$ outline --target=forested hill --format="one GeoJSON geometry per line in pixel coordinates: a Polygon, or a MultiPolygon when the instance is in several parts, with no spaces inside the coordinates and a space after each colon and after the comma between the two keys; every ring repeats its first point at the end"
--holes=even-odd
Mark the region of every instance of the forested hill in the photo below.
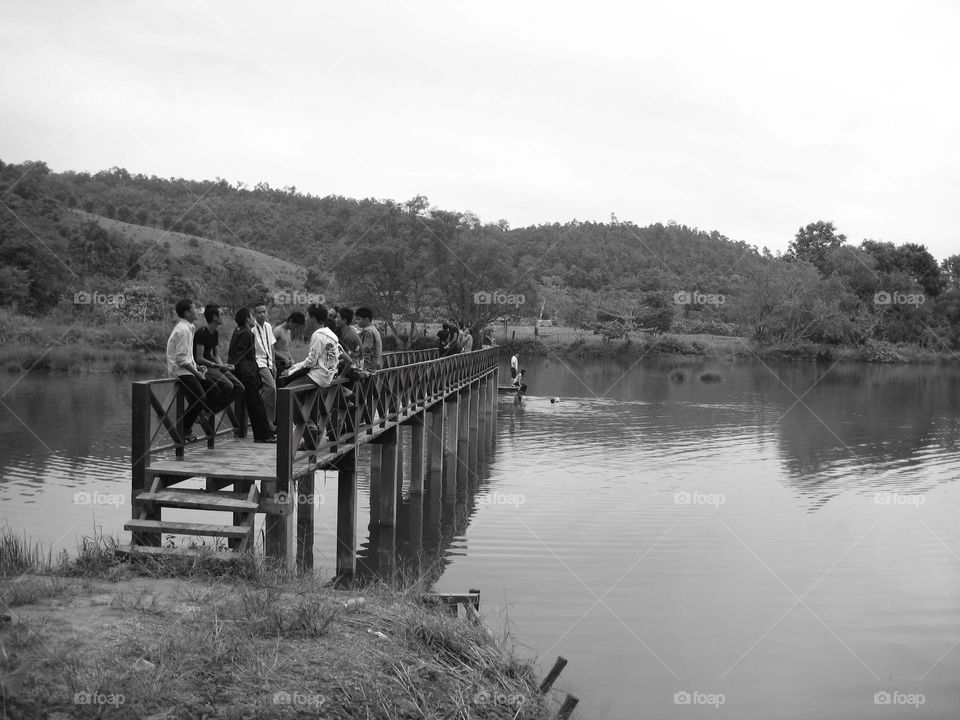
{"type": "Polygon", "coordinates": [[[279,290],[323,294],[338,301],[371,303],[385,317],[410,324],[452,314],[477,325],[503,314],[552,317],[574,325],[595,320],[599,309],[646,319],[642,324],[659,328],[737,325],[737,329],[769,343],[796,340],[852,342],[873,338],[955,344],[953,309],[959,257],[939,263],[921,246],[865,242],[854,248],[829,222],[814,222],[799,231],[786,258],[778,258],[720,234],[674,224],[641,227],[612,218],[608,223],[576,222],[510,229],[505,222],[482,224],[473,214],[432,208],[423,196],[404,202],[304,195],[291,187],[276,190],[262,183],[252,188],[221,181],[152,178],[116,168],[94,174],[50,171],[44,163],[0,164],[0,196],[9,211],[0,221],[2,268],[0,303],[35,312],[48,311],[79,280],[114,272],[113,282],[141,282],[170,299],[187,292],[236,304],[279,290]],[[281,287],[290,278],[238,260],[197,256],[163,257],[164,233],[200,236],[231,246],[259,251],[296,264],[304,271],[304,287],[281,287]],[[158,251],[144,254],[144,245],[107,231],[103,238],[73,210],[159,230],[158,251]],[[897,294],[923,294],[925,302],[896,302],[897,294]],[[51,262],[51,248],[67,261],[51,262]],[[890,293],[895,302],[884,303],[882,293],[890,293]]]}

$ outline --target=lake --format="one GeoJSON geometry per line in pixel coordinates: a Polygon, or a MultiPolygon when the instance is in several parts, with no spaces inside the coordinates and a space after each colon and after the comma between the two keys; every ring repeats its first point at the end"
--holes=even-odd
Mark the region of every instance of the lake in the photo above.
{"type": "MultiPolygon", "coordinates": [[[[593,361],[534,359],[527,363],[530,390],[525,403],[500,400],[495,452],[468,491],[449,504],[428,494],[419,513],[407,498],[401,507],[395,556],[386,554],[377,534],[360,533],[362,571],[381,572],[397,563],[420,572],[434,566],[440,592],[482,591],[482,615],[497,632],[508,628],[520,654],[540,656],[544,673],[558,654],[570,660],[556,687],[577,695],[584,718],[793,718],[954,717],[960,704],[960,466],[960,369],[929,366],[593,361]]],[[[78,537],[99,532],[121,536],[129,508],[130,377],[31,374],[0,379],[0,521],[56,549],[75,550],[78,537]]],[[[316,567],[328,570],[334,563],[336,475],[318,473],[316,567]]],[[[360,454],[361,513],[368,513],[368,460],[360,454]]]]}

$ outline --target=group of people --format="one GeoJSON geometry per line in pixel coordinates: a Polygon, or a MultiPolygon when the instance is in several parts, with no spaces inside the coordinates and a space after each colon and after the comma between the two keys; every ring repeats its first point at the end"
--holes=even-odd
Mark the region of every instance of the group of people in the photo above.
{"type": "MultiPolygon", "coordinates": [[[[437,344],[440,356],[445,356],[457,354],[461,352],[469,352],[473,351],[474,340],[473,336],[464,322],[456,322],[452,320],[442,324],[437,334],[437,344]]],[[[482,347],[491,347],[496,344],[489,329],[486,329],[482,336],[482,347]]]]}
{"type": "MultiPolygon", "coordinates": [[[[212,426],[213,416],[241,399],[251,423],[255,443],[276,443],[276,393],[278,385],[289,387],[311,384],[324,388],[349,367],[375,373],[381,366],[382,338],[374,324],[371,308],[327,307],[323,304],[310,305],[306,314],[294,311],[276,328],[268,320],[268,309],[265,303],[237,310],[234,316],[236,326],[231,337],[226,362],[222,360],[219,350],[219,329],[223,323],[221,306],[210,304],[203,309],[204,326],[196,330],[199,311],[192,299],[181,299],[175,307],[178,320],[167,342],[167,375],[179,379],[188,398],[188,407],[182,420],[185,442],[195,441],[193,426],[199,420],[202,426],[212,426]],[[290,350],[292,330],[314,325],[307,356],[300,362],[294,363],[290,350]]],[[[235,432],[241,438],[246,432],[239,427],[235,432]]]]}

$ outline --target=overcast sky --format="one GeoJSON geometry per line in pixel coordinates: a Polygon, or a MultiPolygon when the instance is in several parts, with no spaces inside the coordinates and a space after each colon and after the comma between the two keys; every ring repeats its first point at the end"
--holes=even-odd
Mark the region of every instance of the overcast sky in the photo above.
{"type": "Polygon", "coordinates": [[[818,219],[832,220],[854,243],[866,238],[925,243],[938,259],[960,251],[960,5],[956,2],[796,2],[760,1],[536,3],[508,2],[311,3],[35,2],[0,0],[0,160],[44,160],[55,170],[99,170],[117,166],[149,175],[293,186],[303,193],[406,200],[420,193],[441,209],[473,211],[485,221],[508,220],[513,227],[573,219],[607,221],[611,213],[640,225],[671,220],[782,251],[801,225],[818,219]]]}

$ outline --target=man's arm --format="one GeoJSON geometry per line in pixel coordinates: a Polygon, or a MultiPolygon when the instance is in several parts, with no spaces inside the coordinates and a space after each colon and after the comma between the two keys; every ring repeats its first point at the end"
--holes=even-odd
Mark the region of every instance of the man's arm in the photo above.
{"type": "Polygon", "coordinates": [[[190,332],[185,328],[179,327],[174,330],[175,335],[174,350],[174,362],[178,367],[186,369],[199,378],[204,376],[194,359],[192,350],[190,347],[190,332]]]}

